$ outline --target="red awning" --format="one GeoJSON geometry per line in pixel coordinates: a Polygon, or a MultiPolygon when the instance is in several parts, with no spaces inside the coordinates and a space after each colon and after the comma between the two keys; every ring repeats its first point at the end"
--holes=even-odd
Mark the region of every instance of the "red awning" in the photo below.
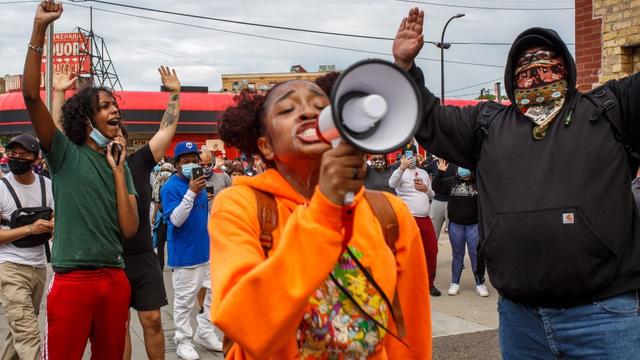
{"type": "MultiPolygon", "coordinates": [[[[169,97],[169,93],[164,92],[148,92],[122,91],[120,92],[115,92],[119,106],[123,110],[165,110],[169,97]]],[[[181,109],[187,111],[223,111],[228,107],[234,103],[234,94],[226,93],[181,93],[181,109]]],[[[0,95],[0,111],[17,110],[26,110],[21,91],[7,94],[0,95]]],[[[73,96],[73,91],[67,91],[66,98],[73,96]]],[[[41,97],[45,99],[45,92],[41,90],[41,97]]]]}

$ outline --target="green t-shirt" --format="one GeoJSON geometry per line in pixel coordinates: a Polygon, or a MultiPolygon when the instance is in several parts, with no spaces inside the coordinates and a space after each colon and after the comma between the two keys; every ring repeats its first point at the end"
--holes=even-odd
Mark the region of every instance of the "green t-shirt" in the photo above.
{"type": "MultiPolygon", "coordinates": [[[[52,178],[55,204],[55,226],[52,253],[52,266],[57,269],[67,269],[113,267],[124,268],[122,243],[117,216],[115,185],[113,173],[104,155],[94,150],[85,144],[77,145],[72,142],[60,131],[56,131],[52,141],[51,148],[46,157],[52,178]]],[[[137,195],[129,168],[125,162],[125,171],[126,183],[129,194],[137,195]]]]}

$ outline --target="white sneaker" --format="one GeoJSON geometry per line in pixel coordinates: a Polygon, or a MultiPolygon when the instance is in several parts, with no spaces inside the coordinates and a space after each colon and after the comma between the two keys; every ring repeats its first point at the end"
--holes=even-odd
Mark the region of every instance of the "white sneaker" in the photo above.
{"type": "Polygon", "coordinates": [[[448,291],[448,295],[453,296],[457,295],[458,294],[460,289],[460,285],[455,283],[451,283],[449,288],[448,291]]]}
{"type": "Polygon", "coordinates": [[[489,292],[487,288],[484,284],[479,284],[481,285],[476,285],[476,294],[482,297],[487,297],[489,296],[489,292]]]}
{"type": "Polygon", "coordinates": [[[210,350],[221,352],[223,348],[223,344],[214,333],[207,336],[201,336],[197,331],[193,339],[195,342],[210,350]]]}
{"type": "Polygon", "coordinates": [[[194,348],[193,344],[188,340],[183,340],[179,343],[178,343],[176,352],[178,357],[187,360],[196,360],[200,359],[198,354],[194,348]]]}

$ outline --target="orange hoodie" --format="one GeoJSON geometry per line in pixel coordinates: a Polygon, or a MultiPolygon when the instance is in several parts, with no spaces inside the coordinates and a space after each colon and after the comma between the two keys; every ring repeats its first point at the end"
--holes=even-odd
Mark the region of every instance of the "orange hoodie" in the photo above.
{"type": "Polygon", "coordinates": [[[226,359],[339,359],[350,358],[389,359],[431,359],[431,324],[426,263],[417,227],[412,216],[402,201],[387,194],[399,222],[396,258],[385,242],[381,228],[361,191],[356,196],[353,235],[349,245],[356,257],[372,275],[391,302],[396,288],[405,322],[406,335],[403,339],[406,346],[365,318],[329,279],[331,273],[375,319],[396,335],[397,331],[387,305],[347,255],[342,255],[343,228],[340,207],[332,203],[317,189],[310,201],[299,195],[277,171],[269,170],[257,177],[237,178],[233,187],[226,189],[216,196],[209,222],[211,245],[211,266],[213,297],[212,321],[235,343],[226,359]],[[273,246],[266,260],[259,240],[260,228],[254,189],[258,189],[275,195],[278,211],[278,227],[273,233],[273,246]]]}

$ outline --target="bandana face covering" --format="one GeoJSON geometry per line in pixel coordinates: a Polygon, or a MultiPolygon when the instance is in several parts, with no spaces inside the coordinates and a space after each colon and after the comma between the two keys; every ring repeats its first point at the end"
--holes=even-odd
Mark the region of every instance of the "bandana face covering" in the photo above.
{"type": "Polygon", "coordinates": [[[516,103],[521,112],[526,116],[535,124],[533,131],[533,137],[538,140],[542,139],[546,134],[546,130],[555,117],[560,111],[564,103],[568,85],[567,78],[567,72],[564,66],[558,61],[554,59],[541,59],[536,57],[536,61],[523,65],[516,69],[515,74],[515,93],[516,103]]]}

